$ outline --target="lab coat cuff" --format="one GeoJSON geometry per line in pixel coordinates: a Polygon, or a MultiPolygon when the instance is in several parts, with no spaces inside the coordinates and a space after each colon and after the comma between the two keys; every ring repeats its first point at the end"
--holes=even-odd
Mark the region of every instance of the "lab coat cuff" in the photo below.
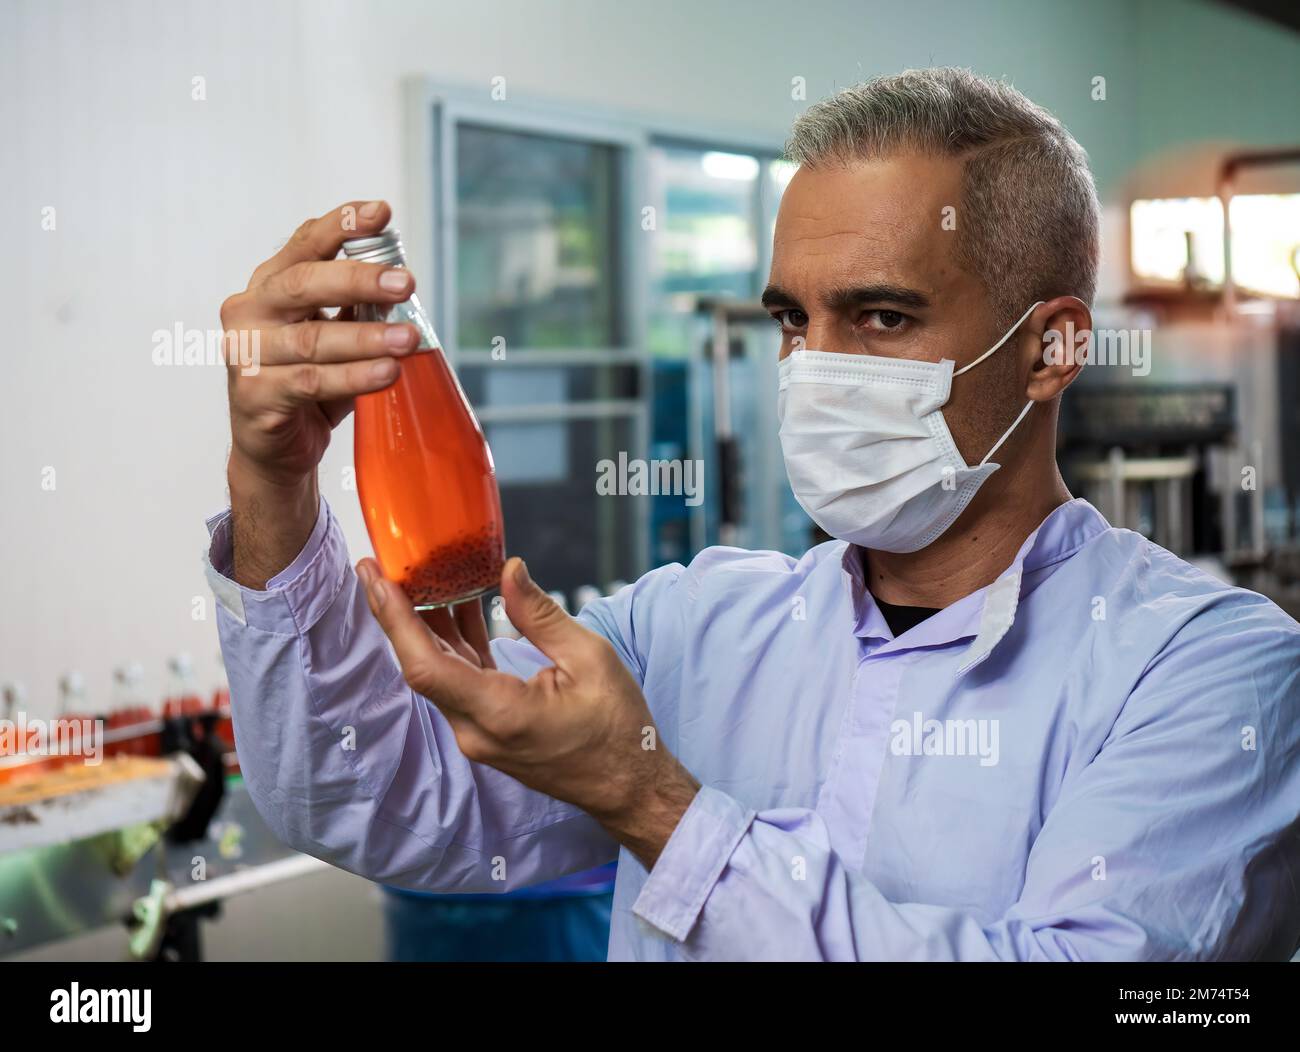
{"type": "Polygon", "coordinates": [[[342,584],[349,566],[347,549],[337,522],[323,496],[313,530],[303,548],[290,565],[270,579],[265,590],[249,589],[232,580],[233,555],[230,512],[228,508],[206,519],[210,540],[203,560],[205,574],[219,606],[242,625],[277,634],[298,635],[310,628],[330,605],[342,584]]]}
{"type": "Polygon", "coordinates": [[[672,833],[633,906],[633,913],[677,941],[686,939],[733,853],[750,828],[756,814],[725,793],[702,786],[672,833]]]}

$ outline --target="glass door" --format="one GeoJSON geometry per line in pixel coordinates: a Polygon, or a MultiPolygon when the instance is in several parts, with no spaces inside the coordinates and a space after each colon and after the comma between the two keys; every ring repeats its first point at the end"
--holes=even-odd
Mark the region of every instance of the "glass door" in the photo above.
{"type": "Polygon", "coordinates": [[[640,139],[622,130],[523,115],[513,107],[444,102],[436,107],[438,219],[440,224],[440,307],[449,353],[486,432],[496,463],[510,553],[524,556],[537,582],[572,599],[586,585],[605,591],[611,583],[634,579],[648,569],[646,530],[648,506],[634,494],[597,492],[600,465],[647,455],[646,371],[639,339],[634,197],[640,139]]]}

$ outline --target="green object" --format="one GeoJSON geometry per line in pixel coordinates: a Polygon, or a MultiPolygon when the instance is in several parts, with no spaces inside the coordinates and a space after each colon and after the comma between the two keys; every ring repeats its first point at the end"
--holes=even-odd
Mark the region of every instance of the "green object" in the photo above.
{"type": "Polygon", "coordinates": [[[164,904],[170,885],[165,881],[153,879],[149,893],[135,902],[133,908],[134,926],[129,939],[129,949],[132,956],[139,960],[149,960],[155,956],[162,939],[166,918],[164,904]]]}
{"type": "Polygon", "coordinates": [[[106,833],[95,839],[95,848],[104,858],[110,870],[121,877],[127,875],[143,857],[160,841],[164,826],[161,821],[128,826],[106,833]]]}
{"type": "Polygon", "coordinates": [[[236,859],[241,857],[243,852],[242,845],[244,837],[244,831],[242,826],[235,822],[227,822],[221,824],[219,831],[218,852],[222,859],[236,859]]]}

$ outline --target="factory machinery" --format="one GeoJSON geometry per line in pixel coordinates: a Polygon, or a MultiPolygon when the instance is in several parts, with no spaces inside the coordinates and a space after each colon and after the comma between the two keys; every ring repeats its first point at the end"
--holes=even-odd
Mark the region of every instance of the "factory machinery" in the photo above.
{"type": "Polygon", "coordinates": [[[1246,171],[1300,165],[1300,147],[1231,154],[1220,165],[1217,194],[1222,205],[1224,270],[1223,288],[1209,289],[1193,278],[1190,243],[1186,284],[1176,289],[1139,289],[1127,295],[1120,330],[1134,321],[1155,331],[1156,376],[1135,378],[1122,368],[1088,368],[1062,401],[1059,457],[1068,486],[1094,503],[1114,525],[1131,528],[1220,577],[1269,596],[1294,617],[1300,618],[1300,230],[1295,231],[1289,262],[1297,280],[1295,298],[1272,297],[1243,290],[1234,279],[1231,203],[1239,176],[1246,171]]]}
{"type": "MultiPolygon", "coordinates": [[[[49,720],[28,719],[23,685],[7,683],[0,706],[0,958],[116,924],[123,929],[124,955],[143,960],[198,960],[203,957],[202,924],[219,916],[223,900],[325,869],[327,864],[281,845],[256,812],[240,775],[227,686],[205,693],[193,686],[192,660],[180,653],[169,662],[172,686],[160,706],[141,700],[142,667],[136,662],[114,670],[114,693],[106,712],[87,705],[84,678],[74,671],[60,679],[58,715],[49,720]]],[[[603,589],[590,585],[551,596],[567,610],[618,590],[625,582],[612,581],[603,589]]],[[[498,602],[489,605],[488,627],[492,637],[519,638],[498,602]]]]}
{"type": "Polygon", "coordinates": [[[123,930],[123,955],[143,960],[197,960],[202,958],[202,922],[218,916],[224,899],[325,868],[325,864],[280,845],[254,810],[239,773],[227,691],[222,687],[206,697],[188,686],[189,659],[180,654],[171,664],[178,686],[157,709],[138,701],[139,665],[115,671],[116,703],[108,713],[87,710],[81,677],[74,672],[62,678],[60,714],[49,720],[29,719],[23,709],[24,691],[18,684],[7,685],[0,732],[0,958],[117,923],[123,930]]]}

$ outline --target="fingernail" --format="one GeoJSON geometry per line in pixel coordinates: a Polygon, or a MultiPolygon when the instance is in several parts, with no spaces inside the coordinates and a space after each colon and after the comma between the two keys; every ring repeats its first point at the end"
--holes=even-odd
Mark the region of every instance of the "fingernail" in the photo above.
{"type": "Polygon", "coordinates": [[[379,278],[379,286],[388,292],[405,292],[409,285],[410,279],[408,272],[398,268],[393,268],[385,271],[379,278]]]}
{"type": "Polygon", "coordinates": [[[385,330],[383,338],[386,346],[397,349],[407,348],[411,343],[411,337],[412,331],[409,326],[401,324],[388,326],[385,330]]]}
{"type": "Polygon", "coordinates": [[[528,587],[532,582],[524,560],[519,558],[513,573],[513,577],[516,584],[521,587],[528,587]]]}
{"type": "Polygon", "coordinates": [[[390,380],[396,375],[397,365],[392,359],[386,359],[373,364],[370,371],[373,381],[378,382],[384,382],[390,380]]]}
{"type": "Polygon", "coordinates": [[[376,576],[370,587],[370,591],[376,608],[382,608],[386,599],[386,583],[382,577],[376,576]]]}
{"type": "Polygon", "coordinates": [[[369,587],[371,583],[373,575],[373,570],[368,564],[362,563],[357,566],[356,572],[365,587],[369,587]]]}
{"type": "Polygon", "coordinates": [[[379,213],[382,203],[379,201],[371,201],[362,206],[359,211],[360,217],[367,220],[375,218],[379,213]]]}

